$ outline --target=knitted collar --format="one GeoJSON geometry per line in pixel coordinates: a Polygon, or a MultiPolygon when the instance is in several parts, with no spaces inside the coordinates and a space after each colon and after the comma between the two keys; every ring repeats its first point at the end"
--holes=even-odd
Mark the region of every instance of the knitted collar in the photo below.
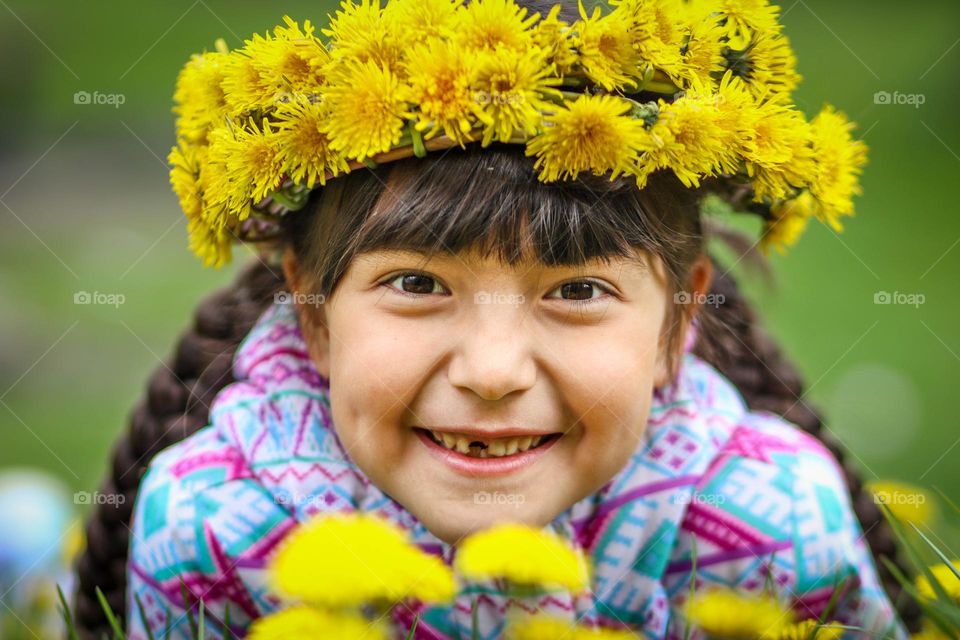
{"type": "MultiPolygon", "coordinates": [[[[690,351],[693,339],[689,338],[676,381],[655,391],[646,431],[629,463],[598,492],[582,499],[560,514],[549,526],[590,555],[594,569],[593,590],[575,597],[565,593],[531,599],[520,606],[536,607],[546,613],[588,623],[602,622],[609,615],[611,587],[627,581],[647,617],[641,623],[655,635],[662,633],[668,606],[661,579],[668,561],[695,484],[735,428],[746,409],[743,398],[726,378],[690,351]],[[643,559],[642,571],[628,570],[643,559]]],[[[234,360],[235,382],[224,388],[215,399],[210,414],[211,427],[237,451],[258,482],[299,522],[321,512],[363,511],[376,513],[403,527],[418,546],[451,562],[457,549],[433,536],[409,511],[378,488],[352,461],[332,426],[328,380],[319,374],[309,358],[293,305],[277,302],[265,311],[239,347],[234,360]]],[[[419,610],[418,638],[469,637],[472,600],[479,598],[481,637],[494,637],[502,625],[508,598],[492,584],[472,584],[460,594],[452,607],[419,610]]],[[[413,614],[403,607],[395,607],[397,620],[409,625],[413,614]]]]}

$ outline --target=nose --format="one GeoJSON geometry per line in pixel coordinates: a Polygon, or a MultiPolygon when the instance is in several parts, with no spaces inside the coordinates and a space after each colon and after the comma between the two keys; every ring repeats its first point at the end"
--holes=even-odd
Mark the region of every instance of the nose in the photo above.
{"type": "Polygon", "coordinates": [[[454,386],[471,390],[483,399],[493,401],[501,399],[511,393],[532,388],[536,379],[536,364],[531,349],[531,342],[522,329],[521,313],[482,313],[483,318],[464,326],[462,340],[449,366],[448,378],[454,386]]]}

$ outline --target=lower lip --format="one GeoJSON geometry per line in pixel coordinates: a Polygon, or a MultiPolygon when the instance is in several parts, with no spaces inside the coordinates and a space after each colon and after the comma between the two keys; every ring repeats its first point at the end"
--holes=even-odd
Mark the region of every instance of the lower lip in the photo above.
{"type": "Polygon", "coordinates": [[[525,451],[502,457],[479,458],[467,456],[456,451],[448,449],[434,442],[425,432],[418,429],[414,431],[417,436],[425,445],[430,453],[437,457],[457,472],[476,477],[487,477],[503,475],[516,471],[531,464],[546,453],[560,438],[554,438],[541,446],[525,451]]]}

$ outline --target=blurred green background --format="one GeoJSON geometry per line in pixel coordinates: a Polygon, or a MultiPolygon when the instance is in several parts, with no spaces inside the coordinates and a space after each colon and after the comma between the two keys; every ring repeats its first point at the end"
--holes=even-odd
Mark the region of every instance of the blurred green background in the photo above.
{"type": "MultiPolygon", "coordinates": [[[[185,222],[167,182],[166,154],[173,142],[171,98],[176,73],[189,56],[223,37],[231,47],[279,22],[283,14],[322,23],[333,2],[264,3],[209,0],[139,3],[0,0],[0,300],[0,466],[29,465],[46,468],[76,490],[93,490],[108,467],[108,451],[151,372],[169,352],[201,295],[229,281],[242,259],[222,271],[205,270],[186,248],[185,222]],[[78,291],[123,295],[120,306],[74,304],[78,291]],[[75,104],[75,92],[123,95],[123,105],[75,104]]],[[[803,80],[796,101],[811,117],[827,99],[855,120],[872,153],[856,218],[848,218],[842,236],[816,223],[787,257],[773,256],[774,288],[753,279],[745,281],[769,328],[799,365],[810,387],[808,400],[824,409],[828,427],[845,443],[868,478],[893,478],[940,489],[960,498],[960,435],[956,386],[960,380],[960,287],[960,223],[954,194],[960,173],[960,89],[960,3],[950,0],[905,3],[893,0],[865,2],[789,1],[782,3],[784,24],[797,52],[803,80]],[[875,304],[877,293],[922,294],[923,304],[875,304]],[[898,103],[918,94],[923,105],[898,103]]]]}

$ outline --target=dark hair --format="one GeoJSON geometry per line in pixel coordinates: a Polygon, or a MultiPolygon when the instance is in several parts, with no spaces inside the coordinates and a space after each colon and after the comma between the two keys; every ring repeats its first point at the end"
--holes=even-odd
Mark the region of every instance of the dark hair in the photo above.
{"type": "MultiPolygon", "coordinates": [[[[287,217],[277,249],[291,246],[312,290],[330,296],[356,254],[378,248],[402,248],[453,254],[472,248],[510,265],[531,256],[548,265],[578,265],[591,258],[636,257],[638,250],[663,260],[673,293],[684,289],[693,262],[704,253],[713,228],[702,225],[700,210],[702,192],[684,188],[670,173],[653,174],[646,189],[639,190],[631,179],[585,175],[573,181],[545,184],[538,182],[532,162],[519,147],[495,144],[482,151],[473,146],[398,161],[339,177],[313,192],[305,209],[287,217]]],[[[78,559],[75,611],[82,636],[93,638],[110,630],[94,591],[99,586],[121,618],[126,611],[125,590],[130,515],[140,480],[154,454],[206,425],[211,401],[232,379],[233,352],[259,316],[287,284],[276,261],[256,261],[244,268],[233,285],[206,297],[197,309],[192,327],[181,336],[169,364],[157,368],[149,382],[147,393],[131,414],[129,430],[114,447],[112,468],[101,490],[126,496],[119,506],[98,504],[87,523],[87,547],[78,559]]],[[[715,265],[710,291],[722,304],[702,306],[697,313],[698,333],[693,350],[727,377],[739,390],[751,410],[767,410],[785,418],[824,443],[843,468],[855,511],[873,555],[890,557],[906,571],[891,530],[837,441],[829,434],[817,410],[804,400],[804,386],[797,371],[766,332],[731,274],[715,265]]],[[[671,304],[661,345],[675,374],[683,324],[691,319],[694,305],[671,304]]],[[[920,610],[883,563],[876,563],[884,586],[911,631],[919,628],[920,610]]],[[[759,261],[741,235],[717,230],[717,235],[759,261]]],[[[517,3],[545,15],[552,2],[521,1],[517,3]]],[[[576,7],[566,4],[560,18],[576,20],[576,7]]]]}

